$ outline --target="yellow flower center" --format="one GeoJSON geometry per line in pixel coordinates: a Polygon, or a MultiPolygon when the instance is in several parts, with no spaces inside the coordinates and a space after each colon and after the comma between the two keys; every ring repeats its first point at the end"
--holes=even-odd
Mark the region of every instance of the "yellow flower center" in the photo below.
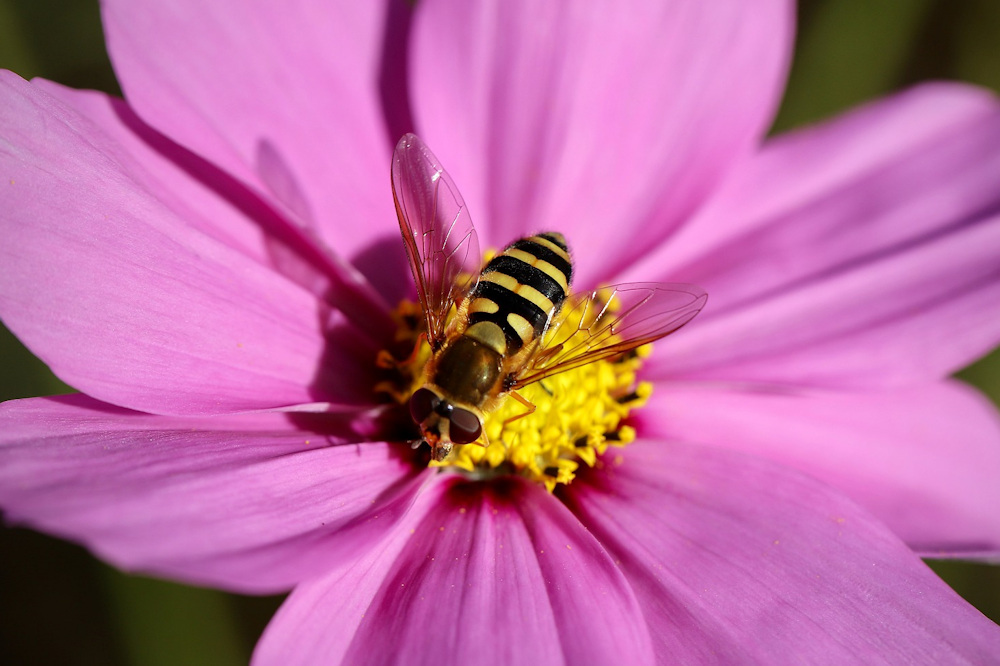
{"type": "MultiPolygon", "coordinates": [[[[649,382],[637,382],[636,374],[652,347],[648,345],[613,359],[598,361],[547,377],[533,384],[516,389],[521,398],[533,405],[533,410],[509,395],[505,396],[497,408],[485,415],[484,436],[474,444],[456,445],[445,460],[429,462],[431,466],[454,469],[476,479],[502,475],[519,475],[542,484],[551,492],[557,485],[571,483],[581,463],[593,466],[609,446],[624,446],[635,439],[635,429],[623,423],[630,411],[645,404],[652,390],[649,382]]],[[[408,360],[383,363],[393,367],[392,376],[376,386],[377,391],[404,405],[421,385],[423,367],[431,356],[430,347],[421,335],[424,320],[419,305],[405,300],[393,314],[398,322],[396,359],[412,350],[408,360]]],[[[577,322],[566,322],[575,327],[577,322]]]]}

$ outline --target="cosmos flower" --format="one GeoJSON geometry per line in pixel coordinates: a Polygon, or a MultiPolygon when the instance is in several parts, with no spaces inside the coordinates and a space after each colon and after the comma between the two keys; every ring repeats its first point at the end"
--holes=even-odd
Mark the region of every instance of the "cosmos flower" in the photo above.
{"type": "Polygon", "coordinates": [[[995,558],[1000,548],[1000,426],[981,396],[946,377],[1000,341],[1000,189],[1000,104],[984,91],[950,83],[920,86],[818,126],[765,141],[791,50],[790,2],[637,2],[628,7],[566,2],[421,0],[413,10],[399,2],[110,2],[103,7],[108,46],[126,101],[5,73],[0,78],[0,162],[2,169],[0,316],[22,341],[80,394],[9,402],[0,407],[0,503],[8,519],[80,542],[119,567],[247,593],[293,591],[257,646],[257,663],[404,663],[983,662],[1000,654],[1000,629],[936,579],[917,554],[995,558]],[[555,490],[518,474],[484,477],[432,467],[376,395],[376,354],[394,340],[393,308],[414,294],[387,181],[392,144],[412,129],[439,155],[463,193],[485,248],[543,229],[560,230],[575,253],[577,289],[626,280],[689,282],[707,289],[711,303],[689,327],[655,345],[639,374],[654,387],[646,406],[630,415],[635,442],[610,449],[555,490]]]}

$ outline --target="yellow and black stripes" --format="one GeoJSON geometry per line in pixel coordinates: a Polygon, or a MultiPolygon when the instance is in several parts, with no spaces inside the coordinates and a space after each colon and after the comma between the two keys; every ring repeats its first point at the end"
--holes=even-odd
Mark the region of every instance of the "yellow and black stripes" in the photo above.
{"type": "Polygon", "coordinates": [[[467,334],[482,340],[503,355],[512,355],[543,333],[551,320],[566,298],[572,278],[572,265],[563,236],[557,233],[544,233],[515,241],[487,264],[469,301],[467,334]]]}

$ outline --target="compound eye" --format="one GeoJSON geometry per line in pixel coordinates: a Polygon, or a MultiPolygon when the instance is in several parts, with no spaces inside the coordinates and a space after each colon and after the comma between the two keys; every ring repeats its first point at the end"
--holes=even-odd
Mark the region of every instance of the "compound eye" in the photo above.
{"type": "Polygon", "coordinates": [[[409,404],[409,408],[411,416],[417,425],[422,424],[435,410],[440,402],[440,398],[432,391],[426,388],[419,388],[411,397],[409,404]]]}
{"type": "Polygon", "coordinates": [[[467,410],[455,407],[450,416],[449,436],[451,441],[457,444],[467,444],[473,442],[479,438],[482,433],[482,423],[477,415],[467,410]]]}

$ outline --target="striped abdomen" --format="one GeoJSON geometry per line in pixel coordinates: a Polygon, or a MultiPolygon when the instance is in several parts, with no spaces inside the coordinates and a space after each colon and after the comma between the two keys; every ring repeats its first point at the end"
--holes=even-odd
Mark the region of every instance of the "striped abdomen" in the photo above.
{"type": "Polygon", "coordinates": [[[465,335],[480,341],[504,356],[511,356],[543,334],[552,318],[559,309],[568,293],[572,275],[572,265],[564,237],[560,233],[547,232],[519,240],[511,244],[485,266],[475,289],[470,296],[467,313],[468,323],[465,335]]]}

